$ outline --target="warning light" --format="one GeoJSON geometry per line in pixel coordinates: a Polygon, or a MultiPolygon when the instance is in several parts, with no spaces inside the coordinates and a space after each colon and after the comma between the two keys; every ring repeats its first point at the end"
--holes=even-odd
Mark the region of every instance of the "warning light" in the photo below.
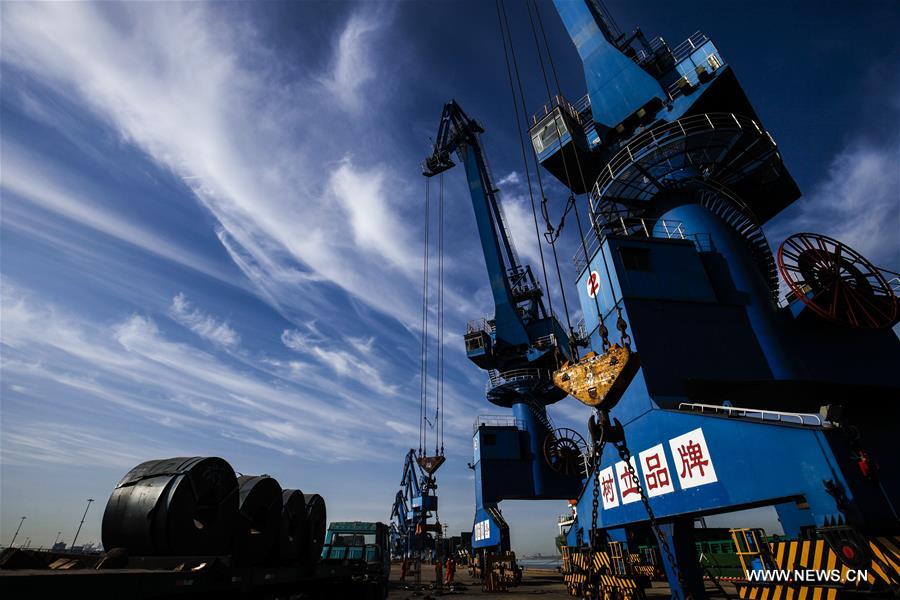
{"type": "Polygon", "coordinates": [[[851,545],[844,545],[841,550],[843,555],[846,559],[851,561],[855,559],[856,555],[856,552],[851,545]]]}

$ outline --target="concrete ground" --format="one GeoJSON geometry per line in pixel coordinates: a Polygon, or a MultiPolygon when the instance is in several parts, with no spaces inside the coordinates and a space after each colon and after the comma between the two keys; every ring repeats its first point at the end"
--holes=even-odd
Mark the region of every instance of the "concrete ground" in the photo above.
{"type": "MultiPolygon", "coordinates": [[[[481,582],[469,576],[466,567],[458,568],[456,574],[457,584],[450,590],[436,590],[431,588],[435,578],[433,569],[425,568],[421,581],[428,589],[418,590],[404,588],[413,588],[415,582],[414,577],[408,577],[406,587],[399,582],[400,573],[398,565],[394,565],[392,569],[389,599],[420,599],[435,598],[439,596],[450,596],[461,599],[466,598],[485,600],[507,600],[512,597],[522,597],[539,596],[544,599],[553,600],[572,599],[568,594],[561,574],[551,570],[526,569],[523,575],[522,583],[506,592],[490,593],[481,592],[481,582]]],[[[655,581],[653,588],[645,591],[647,596],[653,598],[671,598],[667,585],[655,581]]],[[[730,584],[723,584],[730,597],[736,598],[735,589],[730,584]]],[[[711,597],[715,595],[716,591],[712,584],[706,583],[711,597]]],[[[724,597],[719,593],[718,598],[724,597]]]]}

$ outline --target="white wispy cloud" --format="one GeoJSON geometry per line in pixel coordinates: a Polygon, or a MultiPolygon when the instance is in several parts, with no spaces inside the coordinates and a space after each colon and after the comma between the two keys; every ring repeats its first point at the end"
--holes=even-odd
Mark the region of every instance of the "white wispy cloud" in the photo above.
{"type": "MultiPolygon", "coordinates": [[[[3,168],[0,174],[0,187],[6,192],[4,202],[11,203],[21,199],[62,217],[158,256],[224,282],[236,285],[235,277],[172,239],[166,237],[91,199],[98,192],[88,189],[82,192],[77,189],[87,184],[78,176],[71,173],[58,173],[40,158],[31,154],[14,142],[5,140],[2,151],[3,168]]],[[[16,216],[6,211],[5,225],[18,227],[16,216]]],[[[65,241],[48,238],[48,242],[60,244],[65,241]]]]}
{"type": "Polygon", "coordinates": [[[376,15],[370,11],[353,14],[349,19],[338,37],[329,72],[325,73],[321,78],[322,83],[345,110],[357,112],[362,108],[364,101],[362,92],[368,83],[376,78],[376,68],[372,60],[370,49],[370,41],[385,25],[383,16],[376,15]]]}
{"type": "Polygon", "coordinates": [[[192,305],[184,293],[179,292],[173,298],[168,312],[172,318],[201,337],[210,341],[215,344],[233,349],[240,344],[240,337],[234,329],[226,322],[217,320],[210,315],[192,305]]]}
{"type": "Polygon", "coordinates": [[[341,378],[352,380],[384,396],[393,396],[399,390],[397,385],[387,383],[380,371],[372,361],[371,352],[374,338],[364,339],[349,337],[344,341],[357,353],[336,346],[334,339],[329,343],[327,338],[318,333],[314,326],[307,325],[307,332],[302,332],[296,329],[289,329],[282,332],[281,340],[285,347],[315,359],[320,367],[328,368],[341,378]]]}
{"type": "MultiPolygon", "coordinates": [[[[124,427],[123,421],[141,419],[174,431],[189,427],[195,444],[211,443],[223,437],[255,444],[281,441],[280,452],[306,458],[329,461],[381,456],[397,443],[381,429],[378,405],[357,402],[351,385],[336,386],[327,378],[305,377],[307,389],[251,368],[236,367],[211,354],[190,345],[169,340],[159,326],[147,316],[131,315],[110,326],[68,314],[30,293],[4,281],[2,304],[3,379],[11,384],[26,387],[40,386],[41,404],[78,402],[85,414],[96,412],[124,427]],[[267,427],[266,423],[290,423],[290,439],[278,428],[267,427]],[[352,445],[345,444],[348,434],[358,441],[352,445]],[[308,390],[311,381],[320,387],[308,390]]],[[[354,363],[352,358],[337,351],[319,350],[320,359],[331,361],[337,374],[346,375],[351,383],[362,379],[353,373],[359,371],[377,379],[378,374],[354,363]]],[[[12,425],[11,417],[5,404],[4,431],[12,425]]]]}
{"type": "Polygon", "coordinates": [[[369,45],[373,33],[390,18],[371,10],[350,14],[332,58],[322,72],[302,74],[288,82],[253,34],[220,17],[211,4],[103,5],[84,4],[15,4],[6,7],[2,59],[8,66],[40,79],[61,95],[78,97],[100,118],[156,162],[180,176],[220,224],[219,236],[232,258],[256,286],[261,297],[290,317],[315,310],[322,284],[334,285],[364,304],[406,323],[416,311],[416,247],[401,224],[404,206],[415,206],[415,202],[401,203],[388,164],[346,155],[346,148],[356,146],[362,134],[372,135],[369,121],[342,120],[335,107],[356,96],[337,97],[322,80],[353,95],[362,93],[376,67],[369,45]]]}
{"type": "Polygon", "coordinates": [[[512,171],[497,181],[497,186],[506,186],[520,183],[521,179],[520,174],[516,171],[512,171]]]}
{"type": "MultiPolygon", "coordinates": [[[[800,231],[826,234],[848,244],[879,266],[893,270],[900,268],[900,159],[900,135],[886,141],[878,141],[865,137],[854,140],[832,160],[824,177],[810,188],[807,194],[765,227],[770,243],[777,247],[785,237],[800,231]]],[[[900,113],[894,113],[895,118],[900,118],[900,113]]]]}

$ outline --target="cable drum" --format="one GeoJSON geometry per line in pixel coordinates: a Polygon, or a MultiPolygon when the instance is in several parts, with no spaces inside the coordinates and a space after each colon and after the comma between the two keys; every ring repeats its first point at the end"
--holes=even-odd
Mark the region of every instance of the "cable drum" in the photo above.
{"type": "Polygon", "coordinates": [[[279,544],[282,515],[282,488],[275,479],[266,475],[254,476],[243,475],[238,478],[240,502],[239,513],[240,526],[235,542],[235,557],[241,564],[250,565],[271,564],[275,559],[279,544]]]}
{"type": "Polygon", "coordinates": [[[318,559],[322,552],[324,544],[327,517],[325,501],[319,494],[304,494],[306,506],[307,522],[307,540],[308,544],[307,557],[309,561],[314,561],[318,559]]]}
{"type": "Polygon", "coordinates": [[[113,491],[107,504],[102,521],[102,541],[105,548],[125,548],[131,556],[224,555],[230,553],[238,510],[238,483],[233,469],[224,459],[213,457],[177,457],[145,462],[135,467],[124,476],[113,491]]]}
{"type": "Polygon", "coordinates": [[[303,494],[300,490],[286,489],[282,493],[282,507],[279,543],[279,554],[280,562],[285,565],[294,565],[308,560],[307,553],[309,545],[307,535],[307,519],[306,502],[303,494]]]}

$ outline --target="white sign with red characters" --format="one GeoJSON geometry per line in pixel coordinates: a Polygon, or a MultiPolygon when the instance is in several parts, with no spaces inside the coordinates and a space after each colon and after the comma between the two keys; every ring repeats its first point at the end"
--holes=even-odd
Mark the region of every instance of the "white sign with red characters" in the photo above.
{"type": "Polygon", "coordinates": [[[585,283],[586,288],[589,298],[595,298],[600,288],[600,277],[597,271],[591,271],[585,283]]]}
{"type": "Polygon", "coordinates": [[[615,477],[612,465],[599,472],[600,494],[604,509],[616,508],[619,504],[618,494],[616,488],[615,477]]]}
{"type": "Polygon", "coordinates": [[[625,461],[619,461],[615,466],[616,478],[621,492],[622,502],[623,505],[640,500],[639,481],[637,473],[638,473],[634,457],[630,457],[630,461],[633,472],[633,476],[629,471],[625,461]]]}
{"type": "Polygon", "coordinates": [[[668,441],[671,449],[674,462],[674,471],[678,478],[681,488],[685,489],[716,482],[717,477],[701,427],[668,441]]]}
{"type": "Polygon", "coordinates": [[[654,497],[666,494],[674,491],[673,475],[670,471],[663,444],[659,444],[639,453],[639,458],[644,480],[644,489],[648,497],[654,497]]]}

